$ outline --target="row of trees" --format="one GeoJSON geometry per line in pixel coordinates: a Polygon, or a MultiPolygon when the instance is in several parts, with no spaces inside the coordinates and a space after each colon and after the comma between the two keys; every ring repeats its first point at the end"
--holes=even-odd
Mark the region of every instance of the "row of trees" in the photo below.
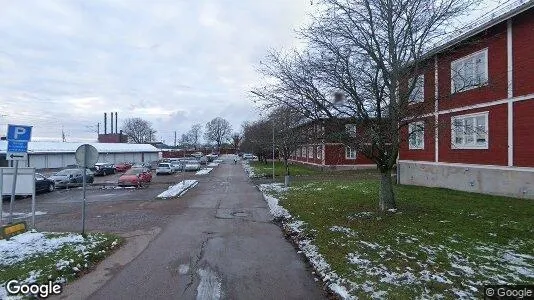
{"type": "MultiPolygon", "coordinates": [[[[214,143],[219,150],[222,145],[228,142],[231,142],[235,149],[238,149],[241,139],[241,135],[238,133],[232,133],[232,129],[231,125],[225,118],[218,117],[205,124],[205,132],[203,133],[201,124],[194,124],[188,132],[182,134],[180,144],[184,147],[190,147],[196,150],[200,148],[202,135],[208,143],[214,143]]],[[[152,124],[148,121],[141,118],[129,118],[124,121],[122,128],[124,134],[127,135],[132,143],[150,143],[156,140],[155,136],[157,131],[153,129],[152,124]]]]}
{"type": "MultiPolygon", "coordinates": [[[[434,64],[433,60],[428,61],[427,53],[446,33],[452,22],[471,8],[471,0],[323,0],[318,2],[322,9],[310,26],[299,32],[299,37],[308,46],[305,50],[272,51],[258,69],[265,78],[265,84],[252,90],[254,101],[262,104],[264,109],[297,111],[301,117],[310,120],[345,118],[359,125],[358,134],[346,142],[359,152],[375,162],[381,174],[379,205],[382,210],[396,208],[391,174],[396,162],[400,145],[403,141],[402,133],[413,118],[421,117],[427,109],[418,106],[419,112],[410,105],[410,96],[416,87],[416,80],[407,80],[418,74],[429,64],[434,64]]],[[[260,120],[251,127],[262,127],[260,120]]],[[[261,135],[256,136],[261,140],[261,135]]]]}

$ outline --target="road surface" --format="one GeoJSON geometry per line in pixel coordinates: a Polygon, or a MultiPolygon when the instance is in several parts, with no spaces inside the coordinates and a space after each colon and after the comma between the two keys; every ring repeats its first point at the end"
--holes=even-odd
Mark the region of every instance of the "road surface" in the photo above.
{"type": "Polygon", "coordinates": [[[178,208],[170,218],[161,232],[139,256],[115,274],[101,289],[91,295],[90,299],[326,299],[319,283],[315,282],[311,271],[293,247],[283,236],[279,227],[273,223],[266,204],[258,190],[248,180],[241,166],[229,162],[219,166],[195,188],[191,190],[182,198],[173,200],[178,208]]]}

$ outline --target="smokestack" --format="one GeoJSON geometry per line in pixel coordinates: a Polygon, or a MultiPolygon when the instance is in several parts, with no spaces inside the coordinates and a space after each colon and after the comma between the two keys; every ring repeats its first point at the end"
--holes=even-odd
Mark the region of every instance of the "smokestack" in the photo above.
{"type": "Polygon", "coordinates": [[[113,112],[111,112],[111,114],[110,121],[111,119],[110,125],[111,123],[110,128],[111,128],[110,133],[112,134],[114,133],[114,129],[113,124],[114,126],[113,116],[113,112]]]}
{"type": "Polygon", "coordinates": [[[104,134],[107,134],[107,113],[104,113],[104,134]]]}
{"type": "Polygon", "coordinates": [[[118,112],[115,112],[115,133],[118,133],[118,112]]]}

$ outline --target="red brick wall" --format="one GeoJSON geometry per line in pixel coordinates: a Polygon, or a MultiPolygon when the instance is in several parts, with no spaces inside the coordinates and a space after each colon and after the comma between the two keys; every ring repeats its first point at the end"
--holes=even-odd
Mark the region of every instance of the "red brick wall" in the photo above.
{"type": "Polygon", "coordinates": [[[518,96],[527,94],[534,93],[534,9],[529,10],[513,18],[513,26],[512,30],[513,40],[513,78],[514,96],[518,96]]]}
{"type": "Polygon", "coordinates": [[[507,58],[506,21],[489,29],[466,42],[461,46],[445,54],[441,54],[438,58],[439,94],[439,110],[461,107],[474,104],[481,103],[503,99],[507,97],[507,58]],[[488,47],[488,74],[489,82],[487,86],[477,88],[456,93],[451,96],[451,62],[465,56],[483,49],[488,47]]]}
{"type": "Polygon", "coordinates": [[[532,125],[534,124],[533,120],[534,112],[534,100],[523,101],[514,103],[514,133],[513,131],[514,139],[514,166],[527,167],[534,167],[534,129],[532,125]]]}
{"type": "Polygon", "coordinates": [[[463,111],[458,113],[441,115],[439,118],[439,133],[440,137],[439,142],[439,162],[463,163],[476,164],[507,165],[508,148],[507,145],[507,105],[503,104],[486,108],[463,111]],[[455,115],[461,115],[489,111],[488,117],[489,133],[489,145],[488,149],[451,149],[451,117],[455,115]]]}
{"type": "Polygon", "coordinates": [[[401,129],[401,133],[402,139],[399,151],[399,158],[403,160],[433,161],[435,160],[435,134],[434,117],[424,119],[425,123],[424,138],[424,149],[409,149],[408,136],[408,125],[401,129]]]}
{"type": "Polygon", "coordinates": [[[358,152],[355,159],[345,159],[345,146],[341,144],[326,144],[325,147],[325,165],[349,165],[370,164],[374,164],[374,162],[368,159],[358,152]]]}

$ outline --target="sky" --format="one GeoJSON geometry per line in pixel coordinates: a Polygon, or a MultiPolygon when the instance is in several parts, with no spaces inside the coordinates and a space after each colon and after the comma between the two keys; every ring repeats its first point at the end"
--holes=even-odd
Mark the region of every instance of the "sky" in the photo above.
{"type": "MultiPolygon", "coordinates": [[[[224,117],[238,132],[243,121],[257,119],[259,112],[251,101],[249,91],[262,80],[256,69],[270,49],[290,48],[299,44],[294,31],[310,20],[309,13],[316,9],[308,0],[47,0],[0,0],[0,132],[6,132],[7,124],[34,125],[32,140],[61,140],[63,130],[68,141],[95,141],[97,122],[103,132],[103,114],[113,112],[119,112],[119,129],[124,118],[139,117],[152,122],[158,140],[173,145],[175,130],[178,138],[196,123],[204,124],[216,117],[224,117]]],[[[508,0],[486,0],[486,8],[508,0]]]]}
{"type": "Polygon", "coordinates": [[[119,129],[124,118],[139,117],[150,121],[157,132],[156,138],[172,145],[175,131],[179,137],[195,123],[204,124],[216,117],[224,117],[238,132],[243,121],[258,118],[258,111],[250,99],[249,90],[261,80],[255,69],[270,48],[289,48],[297,43],[294,30],[306,22],[311,7],[310,0],[255,0],[251,1],[229,0],[90,0],[28,0],[22,1],[0,0],[0,98],[0,131],[6,132],[6,124],[34,125],[32,140],[61,140],[62,128],[68,141],[96,141],[96,126],[99,121],[103,133],[103,114],[113,112],[118,112],[119,129]]]}

